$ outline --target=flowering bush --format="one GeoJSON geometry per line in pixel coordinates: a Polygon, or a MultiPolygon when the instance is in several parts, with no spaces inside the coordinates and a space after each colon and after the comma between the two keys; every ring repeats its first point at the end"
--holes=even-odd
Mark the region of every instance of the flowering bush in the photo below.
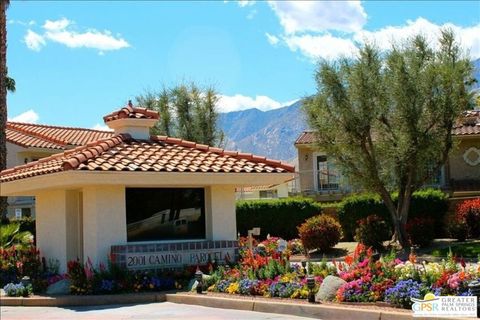
{"type": "Polygon", "coordinates": [[[337,244],[341,237],[341,228],[339,223],[333,218],[327,215],[320,215],[307,219],[304,223],[298,227],[299,235],[305,249],[308,250],[318,249],[320,251],[325,251],[331,248],[337,244]]]}
{"type": "Polygon", "coordinates": [[[385,295],[385,301],[397,306],[405,308],[410,308],[412,304],[411,299],[412,298],[422,299],[428,289],[421,283],[411,279],[399,281],[395,286],[386,290],[385,295]]]}
{"type": "MultiPolygon", "coordinates": [[[[476,264],[467,265],[462,259],[458,260],[450,253],[447,260],[437,263],[419,263],[414,255],[410,255],[409,261],[402,261],[396,258],[394,253],[380,257],[373,253],[372,249],[360,243],[351,255],[346,256],[343,261],[308,263],[308,274],[313,275],[315,279],[315,286],[314,293],[318,290],[325,277],[329,275],[337,276],[348,282],[338,289],[336,296],[337,302],[372,302],[383,301],[402,307],[407,307],[411,306],[410,297],[421,298],[428,292],[438,295],[466,295],[471,294],[468,290],[467,285],[471,280],[480,278],[480,265],[476,264]]],[[[305,272],[300,264],[292,264],[287,260],[288,256],[273,249],[276,238],[271,238],[266,242],[260,244],[261,250],[244,250],[237,265],[226,267],[220,266],[213,272],[208,290],[231,294],[252,295],[296,299],[304,299],[308,297],[309,291],[306,285],[307,279],[305,272]]]]}
{"type": "Polygon", "coordinates": [[[456,209],[456,220],[465,223],[468,227],[468,237],[473,238],[480,238],[480,198],[476,198],[478,199],[466,200],[459,204],[456,209]]]}
{"type": "Polygon", "coordinates": [[[434,231],[434,221],[430,218],[426,218],[416,217],[409,220],[406,225],[406,230],[409,237],[410,242],[413,244],[421,246],[421,247],[426,246],[431,243],[435,236],[434,231]]]}
{"type": "Polygon", "coordinates": [[[2,288],[5,292],[7,296],[16,297],[27,297],[33,293],[33,290],[31,285],[26,286],[26,287],[21,283],[16,284],[12,283],[9,283],[2,288]]]}
{"type": "Polygon", "coordinates": [[[36,292],[42,292],[48,285],[46,278],[50,275],[47,271],[47,267],[45,263],[42,263],[39,250],[35,246],[23,247],[12,246],[6,249],[0,247],[0,285],[4,285],[8,283],[18,283],[24,276],[28,276],[32,282],[33,290],[36,292]]]}
{"type": "Polygon", "coordinates": [[[301,239],[295,238],[296,239],[289,240],[288,243],[288,249],[291,253],[292,254],[296,255],[297,254],[303,254],[305,253],[303,245],[301,239]]]}
{"type": "MultiPolygon", "coordinates": [[[[68,277],[71,281],[71,285],[70,290],[72,294],[80,295],[91,294],[106,294],[126,292],[133,292],[156,291],[167,290],[175,288],[180,289],[184,287],[193,274],[192,268],[184,271],[159,272],[149,271],[129,271],[110,263],[106,266],[101,263],[96,269],[89,258],[84,265],[78,260],[68,261],[68,277]]],[[[206,267],[202,269],[206,272],[206,267]]]]}
{"type": "Polygon", "coordinates": [[[371,215],[363,219],[357,221],[358,226],[355,231],[355,240],[367,246],[371,246],[375,249],[379,250],[383,249],[383,242],[391,237],[391,229],[389,225],[380,217],[376,215],[371,215]]]}

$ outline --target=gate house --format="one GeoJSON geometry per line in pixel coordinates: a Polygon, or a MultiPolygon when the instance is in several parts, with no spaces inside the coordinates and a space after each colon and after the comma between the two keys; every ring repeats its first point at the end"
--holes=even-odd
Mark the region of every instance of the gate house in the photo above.
{"type": "Polygon", "coordinates": [[[60,260],[60,272],[66,272],[67,261],[79,258],[83,262],[89,258],[95,263],[106,262],[110,254],[115,262],[132,269],[175,267],[191,264],[206,263],[209,259],[222,262],[226,259],[235,259],[237,246],[237,236],[235,210],[235,187],[283,183],[293,177],[294,167],[284,163],[258,156],[226,150],[166,136],[150,136],[149,130],[160,119],[157,112],[129,105],[104,117],[104,121],[115,132],[114,136],[101,140],[20,166],[5,170],[0,173],[0,196],[35,196],[37,245],[44,257],[60,260]]]}

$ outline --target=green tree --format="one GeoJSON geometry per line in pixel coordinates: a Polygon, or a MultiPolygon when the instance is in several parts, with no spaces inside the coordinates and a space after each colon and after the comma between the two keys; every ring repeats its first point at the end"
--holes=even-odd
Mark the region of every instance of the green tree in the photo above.
{"type": "MultiPolygon", "coordinates": [[[[6,134],[7,112],[7,88],[14,89],[14,84],[12,85],[11,81],[8,81],[7,72],[7,63],[6,59],[7,53],[7,11],[9,4],[9,0],[1,0],[0,3],[0,73],[0,171],[6,169],[7,154],[6,145],[6,134]]],[[[0,197],[0,212],[2,220],[6,219],[7,207],[7,197],[0,197]]]]}
{"type": "Polygon", "coordinates": [[[471,80],[472,65],[459,46],[452,31],[443,29],[437,49],[433,49],[422,36],[417,36],[400,45],[393,45],[390,51],[382,52],[372,44],[365,44],[355,59],[340,59],[336,61],[321,61],[316,76],[318,91],[316,95],[306,99],[304,108],[310,126],[315,130],[318,147],[334,158],[335,162],[353,183],[367,190],[379,193],[391,215],[395,231],[393,239],[405,248],[408,244],[405,227],[407,220],[412,193],[423,186],[427,180],[444,164],[453,145],[451,131],[456,119],[469,105],[471,97],[466,87],[471,80]],[[398,201],[394,202],[391,196],[392,191],[398,191],[398,201]]]}
{"type": "Polygon", "coordinates": [[[218,126],[218,93],[212,88],[202,89],[194,83],[189,85],[181,84],[169,89],[164,88],[159,92],[148,92],[136,98],[138,105],[154,110],[158,111],[160,115],[160,119],[156,127],[152,129],[152,133],[161,135],[174,136],[204,144],[215,146],[220,146],[223,142],[223,133],[218,126]]]}

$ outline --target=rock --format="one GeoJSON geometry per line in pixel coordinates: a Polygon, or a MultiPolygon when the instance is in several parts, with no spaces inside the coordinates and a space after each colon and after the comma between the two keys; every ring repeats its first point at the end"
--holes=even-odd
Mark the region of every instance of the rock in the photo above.
{"type": "Polygon", "coordinates": [[[48,295],[65,295],[70,293],[70,289],[71,283],[69,279],[63,279],[52,284],[47,288],[46,293],[48,295]]]}
{"type": "Polygon", "coordinates": [[[337,290],[344,284],[346,283],[346,281],[340,278],[335,276],[329,275],[323,281],[318,292],[317,293],[315,297],[315,301],[319,302],[322,301],[331,301],[335,298],[337,290]]]}
{"type": "MultiPolygon", "coordinates": [[[[197,287],[198,283],[199,282],[194,279],[191,279],[187,287],[188,291],[195,291],[197,287]]],[[[210,275],[203,274],[202,278],[203,282],[203,289],[206,290],[208,281],[210,280],[212,276],[210,275]]]]}

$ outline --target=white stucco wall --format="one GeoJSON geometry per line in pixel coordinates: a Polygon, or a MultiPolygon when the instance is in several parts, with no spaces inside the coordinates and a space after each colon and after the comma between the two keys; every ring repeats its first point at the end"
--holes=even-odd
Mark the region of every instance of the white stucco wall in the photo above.
{"type": "Polygon", "coordinates": [[[206,193],[210,200],[206,202],[207,210],[207,238],[210,240],[234,240],[237,238],[236,219],[235,194],[235,186],[211,186],[206,193]]]}
{"type": "Polygon", "coordinates": [[[126,225],[125,186],[92,186],[83,188],[83,246],[84,250],[83,255],[84,260],[90,258],[93,263],[107,262],[111,247],[113,245],[125,244],[127,242],[126,225]]]}
{"type": "Polygon", "coordinates": [[[37,246],[40,250],[40,254],[48,259],[57,259],[60,263],[60,272],[66,272],[67,256],[67,245],[66,212],[66,190],[51,190],[40,192],[36,195],[36,206],[37,210],[36,227],[37,246]]]}

